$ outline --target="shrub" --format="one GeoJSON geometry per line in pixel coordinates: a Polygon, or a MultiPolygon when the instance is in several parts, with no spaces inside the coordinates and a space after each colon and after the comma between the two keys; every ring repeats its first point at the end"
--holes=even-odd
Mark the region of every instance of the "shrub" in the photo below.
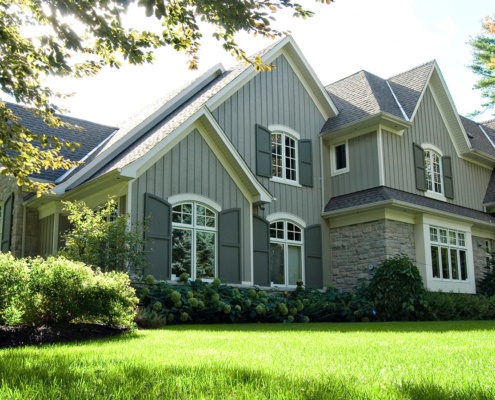
{"type": "Polygon", "coordinates": [[[28,312],[26,318],[28,322],[41,323],[68,322],[84,322],[114,324],[126,326],[132,326],[138,301],[133,288],[130,285],[129,277],[123,273],[113,272],[104,273],[99,270],[93,270],[82,263],[67,260],[62,257],[51,257],[46,260],[39,258],[31,260],[28,290],[30,295],[28,312]]]}
{"type": "Polygon", "coordinates": [[[21,323],[25,310],[25,304],[28,299],[27,282],[28,284],[28,268],[23,260],[16,259],[9,253],[0,253],[0,324],[4,324],[11,325],[21,323]]]}
{"type": "Polygon", "coordinates": [[[58,253],[73,261],[80,261],[99,268],[105,272],[112,271],[126,272],[141,278],[146,263],[143,238],[144,224],[134,223],[129,227],[129,215],[116,215],[117,205],[115,199],[109,199],[107,204],[96,211],[86,206],[84,202],[63,202],[64,209],[69,212],[68,218],[73,228],[64,234],[65,245],[58,253]]]}
{"type": "Polygon", "coordinates": [[[488,296],[495,296],[495,257],[492,257],[492,261],[491,261],[489,266],[487,266],[483,275],[482,279],[477,282],[477,289],[479,293],[488,296]]]}
{"type": "Polygon", "coordinates": [[[397,320],[418,320],[424,318],[427,311],[427,303],[425,297],[425,290],[421,276],[418,270],[413,264],[410,259],[403,255],[399,255],[384,262],[376,269],[370,282],[367,292],[367,297],[374,305],[379,319],[384,321],[397,320]]]}
{"type": "Polygon", "coordinates": [[[457,293],[427,292],[426,297],[429,307],[429,319],[440,320],[472,320],[491,319],[495,318],[495,296],[491,297],[487,297],[483,295],[463,294],[457,293]]]}

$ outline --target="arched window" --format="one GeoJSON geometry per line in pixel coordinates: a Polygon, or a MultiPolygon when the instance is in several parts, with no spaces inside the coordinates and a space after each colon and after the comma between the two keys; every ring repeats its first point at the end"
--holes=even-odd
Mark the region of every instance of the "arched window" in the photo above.
{"type": "Polygon", "coordinates": [[[425,170],[426,176],[427,190],[431,191],[435,193],[443,194],[443,178],[442,168],[441,155],[435,151],[431,149],[424,149],[425,163],[425,170]]]}
{"type": "Polygon", "coordinates": [[[272,285],[291,286],[295,286],[298,280],[303,280],[303,229],[298,225],[288,220],[277,220],[270,223],[270,280],[272,285]]]}
{"type": "Polygon", "coordinates": [[[185,273],[189,274],[191,279],[214,279],[216,272],[217,246],[217,215],[216,211],[209,207],[198,202],[183,202],[172,207],[172,278],[178,278],[181,274],[185,273]]]}

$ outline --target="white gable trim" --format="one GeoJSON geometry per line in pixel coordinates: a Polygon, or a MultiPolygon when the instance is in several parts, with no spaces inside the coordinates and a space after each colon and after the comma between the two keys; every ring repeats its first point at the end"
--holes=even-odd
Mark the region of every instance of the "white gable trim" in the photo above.
{"type": "MultiPolygon", "coordinates": [[[[101,166],[115,157],[121,152],[132,144],[175,110],[188,99],[226,71],[221,64],[217,64],[176,96],[170,101],[164,104],[129,131],[121,138],[111,145],[108,149],[104,149],[102,153],[82,168],[65,182],[57,186],[53,189],[56,194],[62,194],[68,189],[77,185],[89,177],[98,170],[101,166]]],[[[101,145],[106,145],[110,139],[101,145]]],[[[112,134],[113,138],[118,131],[112,134]]]]}
{"type": "Polygon", "coordinates": [[[203,107],[180,126],[173,131],[155,146],[139,159],[122,168],[121,175],[131,178],[136,178],[141,175],[189,134],[195,129],[197,129],[228,173],[246,198],[253,202],[269,203],[273,199],[270,193],[261,185],[220,127],[207,108],[203,107]],[[205,125],[209,125],[214,133],[217,140],[213,140],[205,125]],[[228,150],[224,151],[219,149],[219,144],[228,150]],[[244,175],[244,179],[240,176],[244,175]],[[251,189],[247,188],[251,185],[251,189]]]}
{"type": "MultiPolygon", "coordinates": [[[[265,63],[269,64],[282,54],[287,60],[316,105],[325,120],[338,114],[338,110],[333,103],[321,82],[319,80],[291,37],[287,36],[261,57],[265,63]],[[305,69],[303,74],[300,69],[305,69]]],[[[206,105],[210,110],[216,108],[236,92],[241,87],[259,73],[251,66],[250,66],[238,76],[218,93],[207,101],[206,105]]]]}

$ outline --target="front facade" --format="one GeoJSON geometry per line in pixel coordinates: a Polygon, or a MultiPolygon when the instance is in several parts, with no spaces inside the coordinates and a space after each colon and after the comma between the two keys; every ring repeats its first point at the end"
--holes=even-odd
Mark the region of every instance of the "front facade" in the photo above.
{"type": "Polygon", "coordinates": [[[385,81],[364,71],[324,88],[290,36],[258,54],[267,63],[276,66],[271,72],[258,73],[244,64],[226,72],[220,65],[184,88],[155,103],[117,129],[108,128],[98,145],[84,155],[85,164],[57,179],[53,194],[36,198],[17,195],[18,207],[12,207],[8,199],[13,189],[3,185],[4,210],[2,230],[13,233],[2,244],[2,251],[12,250],[16,255],[51,254],[58,249],[60,233],[68,228],[60,201],[80,199],[95,207],[105,202],[109,195],[118,197],[120,211],[129,213],[133,221],[147,221],[147,274],[170,281],[186,272],[191,278],[208,280],[218,277],[226,283],[272,287],[294,287],[299,280],[312,289],[331,285],[348,290],[386,258],[403,253],[415,260],[428,289],[474,293],[494,237],[495,220],[490,213],[495,194],[491,196],[495,155],[490,124],[481,125],[458,117],[436,63],[429,63],[385,81]],[[29,223],[38,235],[14,234],[14,230],[29,223]]]}

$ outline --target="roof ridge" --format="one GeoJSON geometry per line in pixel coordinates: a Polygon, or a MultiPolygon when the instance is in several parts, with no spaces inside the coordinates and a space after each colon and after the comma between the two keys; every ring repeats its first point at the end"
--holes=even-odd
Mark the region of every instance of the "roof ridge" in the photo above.
{"type": "Polygon", "coordinates": [[[491,119],[477,123],[482,125],[488,123],[495,122],[495,118],[493,118],[491,119]]]}
{"type": "Polygon", "coordinates": [[[361,73],[363,73],[368,72],[364,70],[360,70],[352,74],[342,78],[336,81],[332,82],[327,85],[324,86],[325,88],[326,89],[331,86],[348,79],[357,75],[361,73]]]}
{"type": "Polygon", "coordinates": [[[387,81],[397,77],[406,73],[408,73],[414,70],[425,66],[429,64],[433,64],[432,65],[436,63],[436,59],[434,59],[429,61],[428,61],[418,65],[409,69],[393,75],[386,79],[387,81]]]}

